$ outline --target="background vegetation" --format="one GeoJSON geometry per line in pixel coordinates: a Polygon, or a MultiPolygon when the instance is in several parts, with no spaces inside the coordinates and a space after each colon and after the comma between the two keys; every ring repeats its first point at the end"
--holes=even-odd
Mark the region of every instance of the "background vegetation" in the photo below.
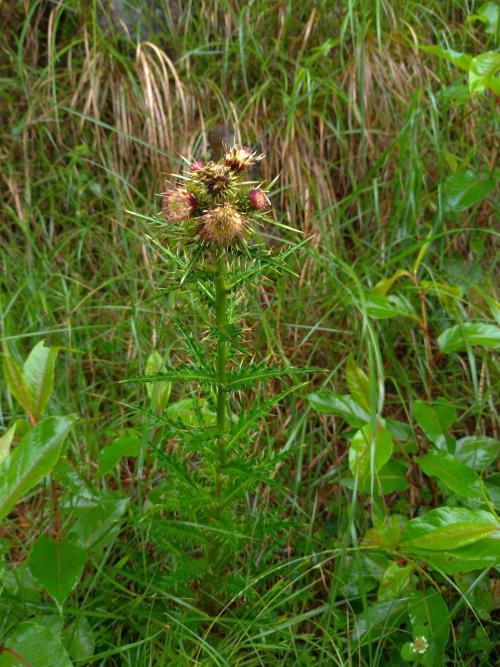
{"type": "MultiPolygon", "coordinates": [[[[493,513],[500,483],[495,467],[499,419],[494,405],[498,306],[495,300],[497,136],[498,4],[450,0],[277,1],[168,3],[153,36],[136,42],[107,21],[96,2],[0,2],[2,169],[0,305],[2,336],[13,359],[24,359],[37,342],[60,347],[49,414],[78,414],[65,454],[52,477],[27,495],[0,525],[0,646],[20,647],[19,623],[40,642],[40,625],[47,629],[49,646],[64,646],[75,665],[400,665],[406,655],[403,647],[424,633],[432,646],[426,654],[409,656],[430,665],[491,665],[496,662],[493,611],[499,600],[494,551],[476,568],[452,571],[420,554],[399,556],[386,531],[431,509],[444,506],[493,513]],[[168,502],[170,471],[161,454],[177,450],[175,441],[139,450],[151,425],[146,387],[126,380],[144,374],[152,350],[179,363],[186,355],[173,320],[202,335],[205,317],[195,299],[162,291],[170,272],[144,237],[144,222],[128,212],[156,215],[166,175],[177,169],[180,155],[208,156],[211,129],[232,127],[243,141],[264,151],[263,177],[282,174],[272,194],[274,217],[312,239],[290,262],[298,278],[282,277],[260,284],[248,294],[249,335],[258,360],[324,369],[274,410],[248,446],[274,461],[272,479],[246,498],[252,538],[220,578],[217,610],[200,602],[196,557],[186,559],[168,502]],[[384,464],[349,457],[350,441],[363,423],[337,401],[348,393],[371,415],[392,422],[393,458],[399,462],[384,488],[377,474],[384,464]],[[43,536],[75,535],[89,549],[66,594],[37,575],[33,550],[43,536]],[[487,452],[467,467],[476,476],[450,480],[413,460],[451,440],[465,450],[487,452]],[[117,458],[103,462],[103,451],[121,437],[117,458]]],[[[23,412],[3,383],[0,424],[4,432],[23,412]]],[[[261,239],[271,248],[286,248],[294,234],[274,229],[264,229],[261,239]]],[[[186,398],[185,388],[172,384],[170,404],[186,398]]],[[[2,653],[0,664],[20,664],[11,653],[2,653]]],[[[65,665],[61,652],[44,663],[65,665]]]]}

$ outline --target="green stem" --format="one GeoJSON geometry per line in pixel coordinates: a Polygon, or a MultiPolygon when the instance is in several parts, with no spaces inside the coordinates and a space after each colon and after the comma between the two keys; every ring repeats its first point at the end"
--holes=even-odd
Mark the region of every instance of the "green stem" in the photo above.
{"type": "MultiPolygon", "coordinates": [[[[216,324],[218,331],[217,348],[216,371],[218,383],[217,392],[217,429],[220,435],[217,439],[219,466],[225,465],[225,442],[226,408],[227,397],[225,388],[226,378],[227,344],[223,338],[226,332],[227,318],[227,307],[225,277],[225,258],[223,253],[217,258],[215,284],[215,296],[216,324]]],[[[217,478],[217,482],[218,492],[220,489],[220,478],[218,473],[217,478]]]]}

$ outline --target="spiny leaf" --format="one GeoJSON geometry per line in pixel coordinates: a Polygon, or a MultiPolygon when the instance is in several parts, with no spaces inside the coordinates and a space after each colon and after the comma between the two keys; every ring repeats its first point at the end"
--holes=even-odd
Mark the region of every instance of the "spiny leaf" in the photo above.
{"type": "Polygon", "coordinates": [[[282,400],[287,396],[298,389],[303,387],[308,383],[304,383],[296,387],[290,387],[279,394],[273,396],[266,401],[256,405],[237,422],[231,430],[231,434],[226,445],[228,449],[234,446],[244,435],[248,433],[252,426],[258,422],[271,408],[282,400]]]}
{"type": "Polygon", "coordinates": [[[225,386],[228,391],[233,391],[241,389],[248,386],[253,386],[254,383],[274,378],[278,378],[289,377],[302,374],[317,372],[322,369],[310,368],[305,368],[299,369],[292,367],[283,368],[273,367],[266,368],[265,365],[250,365],[230,374],[225,386]]]}
{"type": "Polygon", "coordinates": [[[187,348],[200,368],[208,369],[205,362],[205,355],[202,347],[195,338],[189,331],[178,319],[174,320],[174,324],[179,332],[187,348]]]}
{"type": "Polygon", "coordinates": [[[167,367],[161,372],[146,376],[132,378],[123,382],[133,381],[138,382],[178,381],[207,383],[217,385],[218,381],[216,375],[204,368],[200,368],[194,365],[187,364],[179,368],[173,368],[167,367]]]}

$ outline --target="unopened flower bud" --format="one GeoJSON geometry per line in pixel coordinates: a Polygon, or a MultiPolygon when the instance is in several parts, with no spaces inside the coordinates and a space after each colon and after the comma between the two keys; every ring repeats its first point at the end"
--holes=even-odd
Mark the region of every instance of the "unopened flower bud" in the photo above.
{"type": "Polygon", "coordinates": [[[209,211],[200,218],[202,224],[199,235],[202,240],[219,245],[229,245],[244,234],[246,227],[244,217],[229,204],[224,204],[209,211]]]}
{"type": "Polygon", "coordinates": [[[197,204],[195,196],[182,188],[168,191],[163,194],[163,207],[162,212],[165,218],[169,222],[178,222],[189,218],[196,209],[197,204]]]}
{"type": "Polygon", "coordinates": [[[256,210],[260,210],[269,207],[270,203],[266,195],[262,190],[256,188],[248,191],[248,196],[249,202],[251,207],[256,210]]]}

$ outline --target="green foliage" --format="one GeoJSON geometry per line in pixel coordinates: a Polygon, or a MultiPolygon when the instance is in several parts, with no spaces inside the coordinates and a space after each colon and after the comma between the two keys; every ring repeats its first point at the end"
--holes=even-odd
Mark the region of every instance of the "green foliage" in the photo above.
{"type": "Polygon", "coordinates": [[[80,580],[87,558],[87,553],[85,549],[68,540],[52,540],[42,535],[34,545],[30,553],[29,564],[31,572],[36,580],[54,599],[61,606],[80,580]]]}
{"type": "Polygon", "coordinates": [[[496,665],[495,572],[500,560],[497,513],[500,508],[496,392],[499,307],[495,298],[497,218],[496,181],[498,2],[315,2],[192,3],[188,9],[166,1],[151,30],[137,38],[97,3],[61,2],[7,3],[1,34],[2,163],[0,317],[4,346],[0,416],[0,470],[9,470],[47,420],[77,412],[80,418],[63,444],[47,454],[2,519],[0,534],[0,664],[63,665],[309,665],[496,665]],[[158,193],[173,187],[163,180],[179,170],[179,155],[217,160],[215,138],[224,125],[267,160],[250,175],[258,181],[281,174],[268,188],[272,222],[256,215],[250,253],[238,243],[225,267],[226,325],[214,324],[216,261],[203,249],[167,246],[158,193]],[[225,387],[224,464],[221,459],[216,399],[225,387]],[[226,379],[218,378],[214,358],[219,343],[226,347],[226,379]]]}
{"type": "Polygon", "coordinates": [[[31,428],[16,448],[0,463],[0,521],[4,519],[16,504],[54,468],[61,453],[65,439],[76,420],[75,416],[63,417],[54,416],[46,418],[31,428]]]}

